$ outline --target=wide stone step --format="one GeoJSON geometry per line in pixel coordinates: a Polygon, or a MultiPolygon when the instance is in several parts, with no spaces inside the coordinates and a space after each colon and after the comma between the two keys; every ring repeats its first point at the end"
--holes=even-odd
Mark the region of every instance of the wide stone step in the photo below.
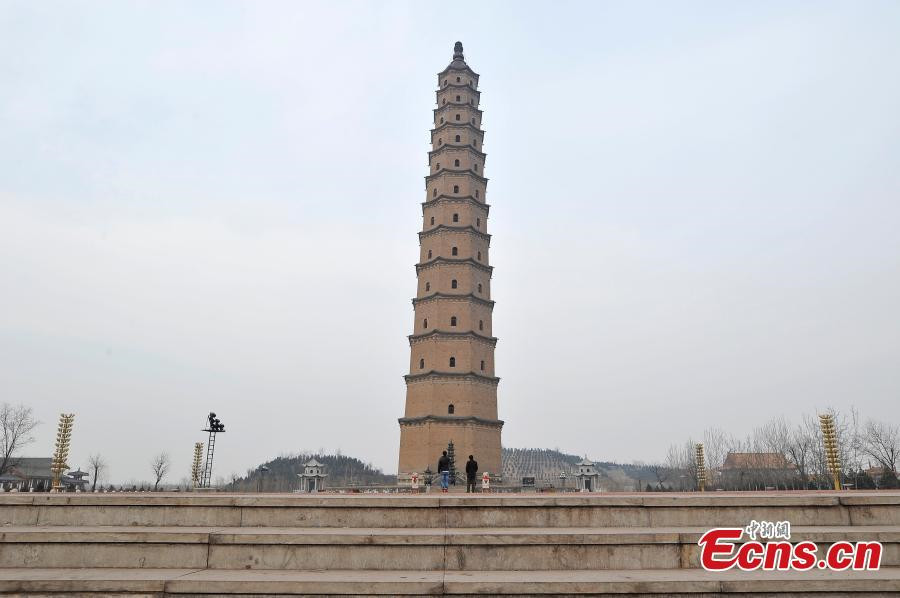
{"type": "Polygon", "coordinates": [[[110,494],[0,494],[0,525],[71,525],[283,527],[391,527],[402,528],[521,527],[605,527],[742,526],[751,520],[789,521],[794,525],[900,525],[900,493],[824,493],[723,493],[604,495],[561,494],[557,495],[359,495],[337,496],[272,495],[110,494]]]}
{"type": "MultiPolygon", "coordinates": [[[[696,542],[707,528],[436,528],[414,529],[378,528],[164,527],[155,528],[111,526],[20,526],[0,528],[0,567],[72,567],[270,569],[300,570],[328,569],[489,571],[493,570],[662,569],[699,567],[699,548],[696,542]]],[[[793,526],[792,541],[813,540],[823,548],[836,541],[879,541],[883,544],[882,566],[900,566],[900,526],[793,526]]]]}
{"type": "Polygon", "coordinates": [[[167,596],[238,595],[469,595],[532,595],[565,594],[604,596],[638,593],[647,596],[682,596],[701,597],[723,595],[765,597],[782,596],[786,594],[805,596],[893,596],[900,592],[900,568],[884,568],[880,571],[852,572],[811,571],[807,572],[750,572],[732,571],[712,573],[697,569],[650,570],[496,571],[461,572],[385,571],[336,570],[328,571],[281,571],[199,570],[183,569],[0,569],[0,592],[21,594],[76,593],[110,596],[118,594],[167,596]]]}

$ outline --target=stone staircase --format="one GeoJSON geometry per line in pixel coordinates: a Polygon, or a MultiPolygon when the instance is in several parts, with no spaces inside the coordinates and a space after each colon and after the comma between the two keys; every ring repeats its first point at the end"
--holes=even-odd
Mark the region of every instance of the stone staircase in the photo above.
{"type": "Polygon", "coordinates": [[[557,495],[374,495],[12,494],[0,496],[0,593],[155,596],[344,594],[383,595],[413,594],[494,595],[576,594],[601,596],[628,593],[663,596],[769,595],[876,596],[900,595],[900,493],[711,493],[707,494],[557,495]],[[745,526],[751,519],[792,522],[792,541],[814,540],[821,546],[840,540],[877,540],[883,543],[882,570],[869,572],[707,572],[699,568],[697,539],[711,526],[745,526]]]}

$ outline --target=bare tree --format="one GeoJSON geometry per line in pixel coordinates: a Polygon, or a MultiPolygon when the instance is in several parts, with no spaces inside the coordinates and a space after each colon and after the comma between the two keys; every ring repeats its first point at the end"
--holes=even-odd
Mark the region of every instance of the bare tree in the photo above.
{"type": "Polygon", "coordinates": [[[107,463],[99,453],[90,456],[88,461],[92,474],[92,486],[91,491],[94,492],[101,474],[104,473],[107,467],[107,463]]]}
{"type": "Polygon", "coordinates": [[[900,456],[900,427],[870,420],[866,423],[865,434],[865,449],[867,454],[878,461],[885,470],[896,472],[897,461],[900,456]]]}
{"type": "Polygon", "coordinates": [[[679,482],[679,490],[694,490],[696,485],[695,443],[690,439],[682,444],[670,446],[667,454],[666,465],[671,472],[673,481],[677,478],[679,482]]]}
{"type": "Polygon", "coordinates": [[[2,443],[2,455],[0,455],[0,475],[4,474],[12,467],[16,465],[16,455],[24,447],[34,441],[32,434],[33,430],[41,423],[34,419],[32,409],[23,405],[15,406],[4,402],[0,408],[0,443],[2,443]]]}
{"type": "Polygon", "coordinates": [[[152,469],[155,479],[154,491],[157,491],[160,482],[167,474],[171,465],[169,453],[163,452],[155,456],[151,462],[152,469]]]}
{"type": "Polygon", "coordinates": [[[851,407],[848,422],[847,436],[846,440],[847,446],[847,460],[844,464],[845,477],[853,479],[853,487],[858,489],[864,465],[864,458],[867,454],[865,449],[866,439],[864,428],[861,423],[858,410],[855,407],[851,407]]]}
{"type": "Polygon", "coordinates": [[[812,458],[811,454],[815,451],[816,433],[817,428],[811,428],[808,424],[810,420],[805,418],[802,423],[797,425],[790,434],[788,440],[785,454],[789,461],[796,467],[799,474],[803,489],[808,489],[810,471],[812,458]]]}
{"type": "Polygon", "coordinates": [[[734,439],[720,428],[709,428],[704,431],[703,441],[706,460],[706,466],[708,470],[708,487],[715,487],[721,484],[721,469],[729,451],[731,450],[735,443],[734,439]]]}

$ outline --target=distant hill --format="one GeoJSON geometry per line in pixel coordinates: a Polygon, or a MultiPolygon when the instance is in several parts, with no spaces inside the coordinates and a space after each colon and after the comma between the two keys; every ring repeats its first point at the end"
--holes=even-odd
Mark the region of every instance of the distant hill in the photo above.
{"type": "MultiPolygon", "coordinates": [[[[237,479],[227,488],[248,492],[257,490],[285,492],[297,489],[299,484],[298,474],[303,471],[303,464],[313,458],[324,464],[327,475],[326,487],[396,485],[396,477],[356,458],[338,454],[303,453],[292,455],[283,455],[260,465],[267,467],[269,471],[262,475],[258,467],[248,471],[246,476],[237,479]]],[[[553,449],[503,448],[501,456],[504,484],[517,485],[523,477],[534,477],[538,487],[561,486],[560,473],[566,473],[566,486],[574,486],[574,475],[577,471],[577,464],[583,457],[553,449]]],[[[595,461],[595,466],[601,474],[601,488],[608,490],[636,490],[649,484],[655,485],[656,479],[652,468],[647,466],[595,461]]]]}
{"type": "MultiPolygon", "coordinates": [[[[577,465],[584,457],[566,453],[552,449],[529,449],[503,448],[501,457],[504,483],[512,485],[520,482],[522,477],[534,477],[537,486],[549,486],[560,487],[564,482],[568,487],[574,485],[573,477],[577,470],[577,465]],[[566,474],[565,482],[559,477],[562,472],[566,474]]],[[[631,491],[639,489],[656,478],[650,468],[637,465],[622,465],[610,462],[595,461],[591,458],[601,476],[601,488],[608,490],[631,491]]]]}
{"type": "Polygon", "coordinates": [[[502,473],[503,479],[508,483],[520,481],[522,477],[535,477],[537,481],[544,481],[555,485],[559,485],[559,475],[564,472],[568,476],[576,472],[576,465],[583,457],[549,449],[503,448],[501,453],[502,473]]]}
{"type": "Polygon", "coordinates": [[[238,491],[254,491],[261,487],[265,491],[285,492],[298,489],[299,483],[298,474],[303,472],[303,464],[313,458],[325,465],[325,471],[328,476],[326,482],[326,487],[347,486],[396,485],[396,475],[385,474],[379,469],[356,458],[338,454],[304,453],[300,454],[280,456],[252,470],[248,470],[247,475],[234,481],[234,489],[238,491]],[[263,474],[258,470],[263,466],[268,467],[269,471],[263,474]]]}

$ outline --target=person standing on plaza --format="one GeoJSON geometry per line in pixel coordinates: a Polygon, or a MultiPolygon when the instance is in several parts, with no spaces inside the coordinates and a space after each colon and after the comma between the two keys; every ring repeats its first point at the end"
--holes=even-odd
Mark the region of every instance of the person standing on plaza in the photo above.
{"type": "Polygon", "coordinates": [[[448,456],[447,451],[443,451],[438,463],[438,470],[441,476],[441,491],[445,493],[448,492],[449,478],[450,460],[448,456]]]}
{"type": "Polygon", "coordinates": [[[467,480],[467,493],[475,493],[476,477],[478,470],[478,464],[473,455],[469,455],[465,470],[466,470],[467,480]]]}

